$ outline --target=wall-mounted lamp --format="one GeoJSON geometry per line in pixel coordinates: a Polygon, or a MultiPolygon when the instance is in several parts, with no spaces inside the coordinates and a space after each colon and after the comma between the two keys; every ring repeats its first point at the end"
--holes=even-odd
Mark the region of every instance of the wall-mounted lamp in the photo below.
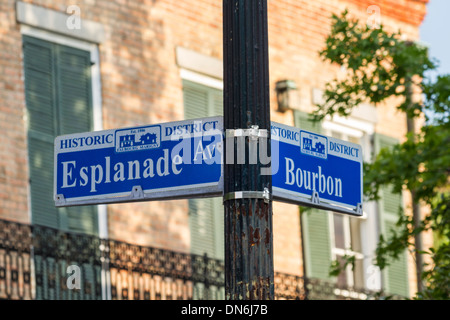
{"type": "Polygon", "coordinates": [[[281,80],[276,83],[276,88],[275,88],[277,96],[278,108],[278,112],[284,112],[288,110],[297,109],[299,108],[299,103],[298,88],[296,84],[293,80],[281,80]]]}

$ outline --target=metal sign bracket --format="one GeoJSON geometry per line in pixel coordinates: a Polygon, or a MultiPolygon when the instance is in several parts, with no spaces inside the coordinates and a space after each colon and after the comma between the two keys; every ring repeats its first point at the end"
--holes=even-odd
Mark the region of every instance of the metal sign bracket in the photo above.
{"type": "Polygon", "coordinates": [[[57,194],[55,198],[55,204],[58,206],[64,205],[66,202],[65,198],[63,194],[57,194]]]}
{"type": "Polygon", "coordinates": [[[257,140],[260,138],[268,138],[268,130],[266,129],[259,129],[259,126],[255,125],[251,125],[253,126],[249,129],[227,129],[225,134],[226,138],[243,137],[250,137],[251,140],[257,140]]]}
{"type": "Polygon", "coordinates": [[[363,215],[363,207],[362,203],[358,203],[355,210],[357,214],[362,215],[363,215]]]}
{"type": "Polygon", "coordinates": [[[320,204],[320,202],[319,193],[317,191],[313,191],[312,195],[311,202],[315,204],[320,204]]]}
{"type": "Polygon", "coordinates": [[[133,186],[131,193],[131,198],[134,199],[143,199],[144,197],[144,193],[142,187],[139,185],[135,186],[133,186]]]}
{"type": "Polygon", "coordinates": [[[272,200],[272,197],[270,193],[268,188],[264,188],[264,191],[243,191],[231,192],[224,195],[223,200],[224,201],[236,199],[264,199],[264,202],[267,203],[272,200]]]}

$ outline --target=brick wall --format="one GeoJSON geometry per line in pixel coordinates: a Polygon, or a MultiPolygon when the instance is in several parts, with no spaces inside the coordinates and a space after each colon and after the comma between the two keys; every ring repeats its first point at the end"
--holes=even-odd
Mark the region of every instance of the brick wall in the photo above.
{"type": "MultiPolygon", "coordinates": [[[[180,72],[175,62],[175,47],[181,46],[222,60],[222,22],[221,0],[152,0],[138,1],[82,0],[75,2],[81,8],[81,18],[101,23],[105,27],[106,39],[99,47],[101,71],[103,126],[108,129],[184,119],[180,72]]],[[[390,31],[400,29],[411,39],[418,39],[418,27],[425,13],[425,1],[404,0],[400,1],[326,0],[268,0],[269,11],[270,77],[272,120],[293,126],[292,112],[276,113],[275,82],[282,79],[292,79],[298,84],[302,107],[306,111],[312,111],[311,93],[313,88],[320,88],[339,73],[339,68],[321,62],[318,54],[330,29],[330,17],[332,13],[340,13],[347,7],[351,15],[365,21],[370,17],[366,7],[372,4],[379,5],[382,22],[390,31]]],[[[15,1],[5,0],[0,4],[0,217],[29,223],[26,123],[20,29],[15,19],[15,1]]],[[[187,200],[108,205],[108,231],[111,238],[143,245],[149,245],[189,252],[189,238],[187,200]]],[[[274,203],[274,228],[275,270],[296,274],[302,274],[298,207],[290,205],[274,203]]],[[[401,138],[405,131],[405,118],[392,109],[392,101],[379,108],[378,132],[401,138]]],[[[71,1],[35,0],[27,2],[64,12],[71,1]]]]}
{"type": "Polygon", "coordinates": [[[0,217],[21,222],[28,222],[28,175],[27,152],[26,133],[25,126],[26,118],[24,96],[23,70],[21,58],[21,43],[19,29],[15,21],[15,14],[14,1],[0,1],[0,217]]]}

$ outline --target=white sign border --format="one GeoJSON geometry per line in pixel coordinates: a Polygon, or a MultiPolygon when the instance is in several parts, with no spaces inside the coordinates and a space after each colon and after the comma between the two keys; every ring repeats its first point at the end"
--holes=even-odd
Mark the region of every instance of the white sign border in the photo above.
{"type": "MultiPolygon", "coordinates": [[[[154,126],[192,122],[192,123],[209,121],[218,121],[218,128],[214,130],[221,130],[223,138],[223,117],[218,116],[209,117],[184,120],[153,124],[145,126],[129,127],[80,133],[69,134],[56,137],[54,141],[54,189],[53,194],[56,207],[65,207],[86,205],[122,203],[127,202],[158,201],[181,199],[188,199],[212,197],[219,197],[223,196],[224,167],[221,163],[221,171],[220,178],[217,182],[194,184],[172,187],[144,190],[138,185],[134,186],[130,192],[123,192],[65,199],[63,195],[56,193],[57,177],[57,157],[59,153],[71,152],[69,151],[61,151],[57,144],[60,140],[72,137],[101,134],[114,133],[118,130],[122,130],[154,126]]],[[[83,151],[92,149],[97,150],[97,149],[113,147],[115,143],[114,139],[110,145],[104,145],[97,148],[87,147],[78,151],[83,151]]],[[[223,151],[221,155],[223,162],[223,151]]],[[[208,136],[212,134],[205,134],[208,136]]]]}

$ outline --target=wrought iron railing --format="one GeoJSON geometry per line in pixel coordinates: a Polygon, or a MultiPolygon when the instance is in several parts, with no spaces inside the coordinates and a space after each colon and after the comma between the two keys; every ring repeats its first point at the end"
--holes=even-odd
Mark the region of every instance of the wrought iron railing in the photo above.
{"type": "MultiPolygon", "coordinates": [[[[65,232],[46,227],[16,223],[0,219],[0,299],[44,299],[48,300],[85,299],[107,299],[160,300],[224,299],[224,265],[223,261],[201,256],[130,244],[113,240],[106,240],[93,236],[65,232]]],[[[303,277],[281,273],[275,273],[275,299],[368,299],[377,297],[375,293],[362,290],[352,290],[348,288],[337,288],[335,284],[315,279],[307,279],[303,277]]]]}

